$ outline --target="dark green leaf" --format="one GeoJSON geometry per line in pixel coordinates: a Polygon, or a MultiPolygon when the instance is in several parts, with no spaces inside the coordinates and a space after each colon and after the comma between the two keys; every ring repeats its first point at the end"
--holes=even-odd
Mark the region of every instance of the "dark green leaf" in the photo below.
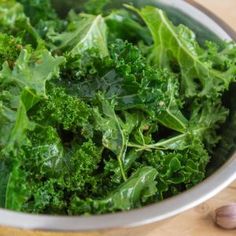
{"type": "Polygon", "coordinates": [[[70,212],[77,213],[81,208],[85,208],[84,204],[88,204],[87,209],[89,209],[89,205],[93,210],[93,211],[101,213],[106,212],[109,207],[109,211],[126,210],[131,209],[135,207],[140,207],[142,203],[147,201],[147,199],[156,194],[157,190],[156,187],[156,183],[155,179],[157,175],[157,171],[154,168],[146,166],[139,169],[123,184],[107,197],[103,199],[97,200],[88,200],[84,202],[77,198],[72,199],[72,204],[70,208],[70,212]]]}

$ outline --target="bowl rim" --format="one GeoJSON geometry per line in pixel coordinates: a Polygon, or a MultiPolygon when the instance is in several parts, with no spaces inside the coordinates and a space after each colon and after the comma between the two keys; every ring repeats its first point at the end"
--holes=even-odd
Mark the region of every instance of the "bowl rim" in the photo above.
{"type": "MultiPolygon", "coordinates": [[[[52,231],[83,231],[105,229],[121,227],[134,227],[166,219],[194,207],[211,198],[226,187],[236,179],[236,151],[229,160],[211,175],[202,182],[190,189],[173,197],[167,199],[160,202],[151,204],[147,206],[138,209],[134,209],[129,211],[99,215],[87,216],[64,216],[40,215],[17,212],[5,209],[0,209],[0,225],[11,227],[35,230],[52,231]]],[[[227,24],[214,14],[199,4],[192,0],[173,0],[176,2],[187,4],[199,13],[204,14],[209,20],[213,20],[232,40],[236,40],[236,32],[227,24]]]]}

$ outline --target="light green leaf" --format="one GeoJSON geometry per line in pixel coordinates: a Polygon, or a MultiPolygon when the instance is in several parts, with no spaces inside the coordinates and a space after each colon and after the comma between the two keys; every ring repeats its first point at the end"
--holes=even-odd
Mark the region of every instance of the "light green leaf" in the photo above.
{"type": "Polygon", "coordinates": [[[109,55],[107,47],[107,38],[106,34],[107,28],[104,20],[102,16],[100,15],[97,16],[85,14],[82,14],[77,17],[77,19],[72,22],[73,27],[72,31],[65,32],[59,35],[51,36],[52,41],[59,44],[58,50],[65,50],[69,51],[69,55],[73,57],[80,54],[89,49],[96,49],[100,56],[101,57],[105,57],[109,55]]]}
{"type": "Polygon", "coordinates": [[[27,143],[27,139],[25,134],[26,130],[31,130],[35,127],[33,123],[29,121],[24,104],[22,102],[19,97],[19,102],[18,107],[16,111],[15,110],[8,107],[7,107],[0,102],[0,119],[1,117],[0,126],[0,147],[4,148],[3,149],[3,152],[13,150],[15,146],[20,146],[23,144],[27,143]]]}
{"type": "Polygon", "coordinates": [[[50,80],[54,76],[58,76],[59,72],[59,67],[64,61],[64,57],[58,57],[54,58],[47,50],[40,50],[37,54],[33,54],[29,53],[25,48],[21,52],[19,57],[15,63],[13,70],[12,71],[7,63],[4,64],[1,72],[0,73],[0,78],[2,79],[2,83],[6,86],[8,84],[15,84],[22,89],[30,89],[35,96],[46,96],[45,87],[46,81],[50,80]]]}
{"type": "Polygon", "coordinates": [[[203,140],[204,140],[209,151],[211,151],[214,146],[218,143],[221,138],[221,137],[217,132],[217,131],[222,123],[223,124],[226,120],[226,119],[229,114],[229,110],[224,107],[220,99],[217,99],[213,101],[209,99],[202,102],[196,101],[193,102],[192,107],[192,112],[190,120],[189,130],[192,130],[192,132],[194,136],[198,136],[203,140]]]}
{"type": "Polygon", "coordinates": [[[2,71],[0,71],[0,84],[2,100],[0,103],[0,147],[5,151],[13,150],[15,146],[19,147],[23,144],[27,143],[26,131],[34,128],[33,123],[28,118],[27,111],[35,105],[42,97],[46,97],[45,85],[46,81],[50,80],[53,76],[57,76],[59,73],[59,66],[64,60],[63,56],[55,58],[46,50],[41,50],[36,54],[32,54],[25,49],[23,49],[18,59],[17,60],[13,69],[9,67],[8,63],[4,63],[2,71]]]}
{"type": "Polygon", "coordinates": [[[99,99],[101,103],[101,111],[100,113],[98,109],[94,109],[94,115],[97,128],[99,130],[103,133],[103,137],[102,139],[103,145],[114,153],[117,157],[120,167],[123,179],[126,180],[126,173],[125,173],[123,160],[126,153],[128,139],[125,135],[124,131],[122,128],[122,123],[121,121],[115,113],[114,108],[114,103],[110,105],[110,102],[100,95],[99,94],[99,99]]]}
{"type": "Polygon", "coordinates": [[[148,199],[148,198],[152,196],[157,192],[156,183],[155,179],[157,175],[157,170],[152,167],[145,166],[139,169],[124,183],[119,187],[105,199],[98,200],[93,202],[94,208],[98,208],[98,211],[102,210],[104,206],[106,210],[108,205],[110,210],[127,210],[131,209],[135,207],[141,206],[141,203],[148,199]]]}
{"type": "Polygon", "coordinates": [[[178,90],[178,88],[174,80],[177,78],[172,78],[171,80],[171,77],[166,81],[167,85],[166,96],[168,97],[168,101],[160,101],[159,104],[158,110],[156,116],[157,120],[164,126],[179,132],[184,133],[187,129],[188,125],[188,121],[184,116],[181,111],[179,107],[177,96],[179,96],[179,94],[175,95],[178,90]]]}
{"type": "Polygon", "coordinates": [[[10,209],[17,211],[20,211],[22,207],[22,205],[26,202],[30,195],[31,194],[28,187],[26,185],[26,173],[22,170],[20,169],[18,165],[15,165],[13,169],[10,174],[7,185],[5,200],[5,208],[10,209]]]}
{"type": "Polygon", "coordinates": [[[130,6],[127,7],[132,10],[133,10],[139,14],[147,25],[152,35],[154,42],[152,53],[149,57],[150,63],[157,66],[172,67],[176,62],[180,69],[181,75],[181,85],[184,92],[187,97],[198,96],[210,96],[215,95],[227,89],[231,81],[235,79],[235,74],[236,70],[231,68],[230,71],[222,72],[215,69],[207,62],[201,60],[201,57],[204,52],[197,43],[195,34],[188,28],[182,25],[174,26],[163,11],[157,8],[148,6],[140,10],[130,6]]]}
{"type": "Polygon", "coordinates": [[[16,22],[25,21],[26,17],[24,13],[24,12],[23,8],[21,4],[17,3],[13,0],[9,0],[7,1],[1,0],[0,3],[0,27],[5,26],[5,27],[14,28],[16,23],[16,22]]]}
{"type": "Polygon", "coordinates": [[[1,0],[0,3],[0,30],[9,33],[9,31],[11,31],[22,36],[22,32],[27,32],[38,45],[39,46],[43,46],[44,42],[31,24],[29,18],[25,15],[23,6],[19,3],[14,0],[10,0],[6,1],[5,0],[1,0]]]}

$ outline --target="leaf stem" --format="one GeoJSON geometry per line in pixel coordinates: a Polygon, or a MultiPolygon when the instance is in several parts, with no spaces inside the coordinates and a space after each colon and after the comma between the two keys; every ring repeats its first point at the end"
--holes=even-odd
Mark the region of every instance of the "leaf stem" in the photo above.
{"type": "Polygon", "coordinates": [[[183,133],[185,134],[181,134],[166,140],[158,142],[154,144],[145,145],[147,144],[141,145],[130,143],[128,143],[128,147],[132,147],[137,148],[141,150],[145,150],[156,149],[161,150],[166,149],[170,149],[169,146],[170,144],[181,140],[187,136],[187,133],[183,133]]]}

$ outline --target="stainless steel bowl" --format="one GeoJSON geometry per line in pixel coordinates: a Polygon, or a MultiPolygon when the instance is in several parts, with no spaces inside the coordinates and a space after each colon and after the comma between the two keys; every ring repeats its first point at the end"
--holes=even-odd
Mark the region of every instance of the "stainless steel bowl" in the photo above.
{"type": "MultiPolygon", "coordinates": [[[[37,215],[13,212],[8,210],[0,209],[0,225],[29,229],[64,231],[70,231],[93,230],[118,227],[131,227],[163,220],[196,206],[201,203],[212,197],[219,192],[236,179],[236,153],[230,157],[226,163],[222,166],[213,174],[201,183],[189,190],[169,199],[138,209],[120,213],[108,214],[96,216],[80,216],[76,217],[62,216],[37,215]]],[[[192,1],[174,0],[161,0],[157,1],[153,0],[138,0],[134,2],[139,5],[153,4],[166,9],[169,15],[175,20],[187,24],[193,29],[201,39],[201,37],[215,40],[220,39],[229,40],[236,39],[236,34],[225,24],[211,13],[207,11],[192,1]]],[[[60,1],[56,0],[56,4],[65,4],[72,3],[75,1],[60,1]]]]}

